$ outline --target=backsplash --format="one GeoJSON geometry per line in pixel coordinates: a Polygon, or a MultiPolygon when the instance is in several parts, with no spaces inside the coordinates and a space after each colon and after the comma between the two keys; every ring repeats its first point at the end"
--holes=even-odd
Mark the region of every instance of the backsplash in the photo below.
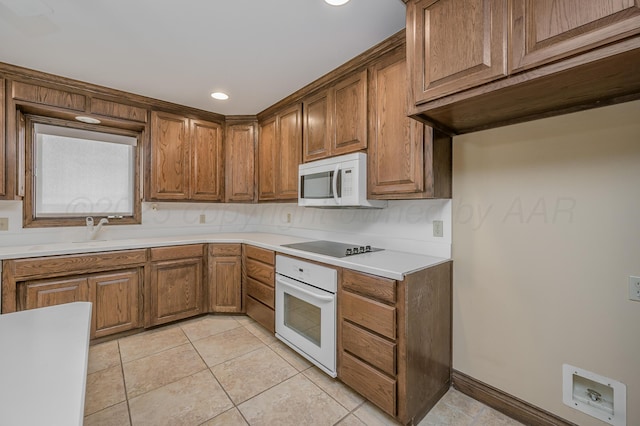
{"type": "MultiPolygon", "coordinates": [[[[409,201],[390,201],[386,209],[326,209],[304,208],[291,203],[254,204],[176,203],[142,203],[142,225],[106,225],[100,232],[99,239],[123,239],[178,235],[188,235],[227,232],[260,232],[277,233],[315,239],[326,239],[349,243],[368,244],[384,248],[443,257],[451,257],[451,200],[415,200],[409,201]],[[433,237],[432,223],[435,219],[443,221],[443,237],[433,237]],[[199,222],[203,214],[205,223],[199,222]]],[[[70,227],[22,229],[22,201],[0,201],[0,217],[9,217],[9,231],[0,231],[0,246],[26,245],[76,241],[84,237],[84,227],[70,227]]]]}

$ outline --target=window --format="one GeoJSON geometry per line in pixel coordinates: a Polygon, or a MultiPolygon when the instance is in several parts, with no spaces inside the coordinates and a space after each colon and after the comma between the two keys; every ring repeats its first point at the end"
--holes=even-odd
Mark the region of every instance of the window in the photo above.
{"type": "Polygon", "coordinates": [[[31,141],[27,146],[32,172],[26,171],[29,191],[28,198],[29,217],[25,221],[25,226],[83,225],[85,216],[97,217],[114,216],[121,219],[119,223],[139,223],[138,159],[140,133],[93,126],[89,129],[75,123],[48,119],[38,123],[38,117],[30,117],[31,141]]]}

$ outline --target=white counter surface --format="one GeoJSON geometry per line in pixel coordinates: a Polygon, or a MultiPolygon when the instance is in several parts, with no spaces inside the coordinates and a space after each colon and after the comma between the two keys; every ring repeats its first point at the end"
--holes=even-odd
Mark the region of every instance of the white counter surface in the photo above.
{"type": "Polygon", "coordinates": [[[445,262],[449,259],[419,254],[388,250],[351,256],[343,258],[338,258],[306,252],[285,247],[280,245],[313,240],[280,234],[264,233],[215,233],[211,234],[117,240],[95,241],[80,243],[65,243],[45,244],[26,246],[0,247],[0,259],[11,259],[94,252],[201,243],[246,243],[283,253],[376,275],[394,279],[402,280],[406,274],[445,262]]]}
{"type": "Polygon", "coordinates": [[[91,313],[91,302],[76,302],[67,304],[0,315],[0,425],[39,426],[43,425],[56,426],[82,425],[83,421],[91,313]]]}

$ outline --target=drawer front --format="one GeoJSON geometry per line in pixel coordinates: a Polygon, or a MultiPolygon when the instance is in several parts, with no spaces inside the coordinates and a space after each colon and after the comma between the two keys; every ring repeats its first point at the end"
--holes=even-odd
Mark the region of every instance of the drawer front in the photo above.
{"type": "Polygon", "coordinates": [[[275,333],[275,315],[274,310],[268,307],[257,301],[251,297],[246,297],[246,307],[247,315],[259,323],[267,329],[273,333],[275,333]]]}
{"type": "Polygon", "coordinates": [[[392,376],[396,376],[396,344],[367,331],[357,326],[347,322],[342,322],[342,335],[343,349],[366,361],[386,373],[392,376]]]}
{"type": "Polygon", "coordinates": [[[274,288],[261,283],[251,278],[247,278],[247,295],[252,297],[273,309],[275,304],[275,292],[274,288]]]}
{"type": "Polygon", "coordinates": [[[393,304],[396,302],[396,281],[381,277],[360,273],[347,269],[343,271],[342,285],[345,290],[349,290],[372,298],[393,304]]]}
{"type": "Polygon", "coordinates": [[[246,257],[248,258],[255,259],[267,264],[271,265],[275,265],[275,255],[274,251],[269,250],[249,245],[246,245],[245,248],[246,257]]]}
{"type": "Polygon", "coordinates": [[[209,247],[209,254],[213,256],[241,256],[241,244],[210,244],[209,247]]]}
{"type": "Polygon", "coordinates": [[[340,304],[343,317],[355,323],[384,336],[395,340],[396,336],[396,309],[382,303],[351,293],[342,291],[339,296],[340,304]]]}
{"type": "Polygon", "coordinates": [[[339,377],[344,383],[351,387],[386,412],[392,416],[396,416],[396,380],[390,378],[363,362],[355,358],[347,353],[343,353],[339,377]]]}
{"type": "Polygon", "coordinates": [[[151,260],[154,261],[167,260],[182,259],[198,257],[203,257],[203,244],[196,244],[194,245],[188,245],[153,248],[151,250],[151,260]]]}
{"type": "Polygon", "coordinates": [[[269,286],[274,287],[275,271],[273,267],[252,259],[247,259],[245,263],[246,265],[246,272],[248,277],[253,278],[269,286]]]}

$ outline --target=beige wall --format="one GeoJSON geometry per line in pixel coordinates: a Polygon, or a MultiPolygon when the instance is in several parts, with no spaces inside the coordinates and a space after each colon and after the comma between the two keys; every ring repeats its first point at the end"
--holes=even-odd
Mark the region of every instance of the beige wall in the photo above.
{"type": "Polygon", "coordinates": [[[562,404],[562,364],[567,363],[622,382],[627,386],[627,425],[640,425],[640,302],[628,301],[628,275],[640,276],[640,101],[608,107],[460,136],[454,139],[453,253],[454,263],[454,295],[453,364],[455,369],[580,425],[600,425],[605,424],[562,404]]]}

